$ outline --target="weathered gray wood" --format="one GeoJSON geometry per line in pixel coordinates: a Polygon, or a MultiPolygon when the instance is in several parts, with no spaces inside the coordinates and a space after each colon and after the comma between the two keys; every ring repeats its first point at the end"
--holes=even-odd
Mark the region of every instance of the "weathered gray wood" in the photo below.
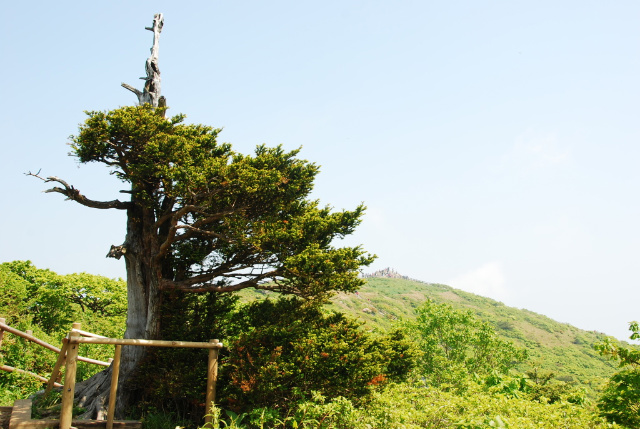
{"type": "Polygon", "coordinates": [[[159,37],[163,27],[164,22],[162,13],[154,14],[153,27],[145,27],[145,29],[152,31],[154,34],[152,47],[150,56],[145,63],[146,77],[139,78],[145,80],[144,90],[141,91],[123,82],[122,86],[132,92],[137,96],[140,105],[147,103],[155,107],[160,106],[161,92],[161,80],[158,62],[159,44],[159,37]]]}

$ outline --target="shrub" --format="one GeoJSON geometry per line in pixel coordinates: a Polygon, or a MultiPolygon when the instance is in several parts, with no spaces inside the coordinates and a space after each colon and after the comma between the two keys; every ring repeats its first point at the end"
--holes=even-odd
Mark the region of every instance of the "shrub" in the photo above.
{"type": "Polygon", "coordinates": [[[277,301],[268,300],[245,305],[236,314],[235,327],[241,331],[229,349],[229,354],[222,367],[225,385],[221,399],[228,407],[236,411],[247,411],[253,408],[270,407],[281,410],[289,410],[296,401],[309,400],[314,392],[328,398],[344,397],[359,402],[377,386],[383,385],[390,380],[399,380],[405,378],[413,365],[415,354],[410,344],[399,330],[388,336],[377,337],[362,330],[360,324],[340,314],[332,313],[323,314],[319,307],[294,299],[281,299],[277,301]]]}
{"type": "Polygon", "coordinates": [[[524,360],[527,355],[525,351],[516,347],[510,342],[500,339],[488,323],[480,320],[470,311],[458,310],[447,304],[437,304],[429,299],[417,311],[417,319],[408,325],[422,353],[419,363],[418,370],[428,383],[442,387],[446,386],[464,390],[468,383],[479,377],[485,377],[493,372],[506,373],[520,361],[524,360]]]}

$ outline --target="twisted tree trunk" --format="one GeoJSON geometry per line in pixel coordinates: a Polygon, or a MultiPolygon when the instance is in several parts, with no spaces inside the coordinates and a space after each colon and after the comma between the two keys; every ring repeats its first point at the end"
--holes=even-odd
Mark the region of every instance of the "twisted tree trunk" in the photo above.
{"type": "MultiPolygon", "coordinates": [[[[158,251],[155,236],[155,218],[152,208],[146,208],[144,202],[136,200],[135,190],[132,190],[132,200],[127,206],[127,231],[125,243],[119,246],[112,246],[107,256],[119,259],[124,255],[127,274],[127,287],[128,305],[125,338],[138,339],[158,339],[160,332],[160,318],[161,294],[159,288],[159,280],[162,269],[155,257],[158,251]]],[[[146,75],[144,89],[141,91],[125,83],[121,86],[135,93],[140,104],[148,103],[155,107],[163,107],[167,104],[161,93],[161,81],[158,63],[159,38],[163,25],[163,14],[154,14],[153,27],[145,27],[154,33],[151,55],[145,63],[146,75]]],[[[109,368],[78,384],[76,388],[76,398],[78,405],[86,409],[82,417],[100,419],[105,418],[109,395],[112,367],[109,368]]],[[[145,355],[146,348],[138,346],[126,346],[122,348],[116,413],[116,418],[123,418],[128,408],[137,401],[128,385],[137,368],[145,355]]]]}
{"type": "MultiPolygon", "coordinates": [[[[126,328],[124,338],[141,339],[159,339],[160,330],[159,320],[161,303],[161,295],[158,285],[160,267],[153,256],[157,251],[151,230],[154,225],[153,211],[138,204],[133,204],[128,210],[127,233],[125,243],[118,247],[125,258],[127,273],[127,284],[128,304],[126,328]]],[[[100,419],[104,418],[108,402],[112,367],[109,368],[78,384],[76,390],[77,403],[86,410],[82,417],[100,419]]],[[[136,403],[135,393],[131,387],[131,379],[146,353],[147,348],[138,346],[124,346],[122,350],[119,377],[118,395],[116,405],[116,418],[123,418],[130,406],[136,403]]]]}

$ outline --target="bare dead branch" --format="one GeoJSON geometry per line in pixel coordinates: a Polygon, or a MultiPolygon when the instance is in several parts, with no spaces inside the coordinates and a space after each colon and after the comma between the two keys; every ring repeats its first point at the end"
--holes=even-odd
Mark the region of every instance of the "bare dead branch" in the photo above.
{"type": "Polygon", "coordinates": [[[139,90],[130,85],[127,84],[123,82],[121,85],[124,88],[132,92],[139,98],[141,97],[142,93],[143,92],[139,90]]]}
{"type": "MultiPolygon", "coordinates": [[[[163,27],[163,15],[160,13],[154,15],[153,26],[144,28],[153,32],[154,34],[150,57],[145,62],[146,77],[140,78],[145,80],[144,90],[140,91],[128,84],[122,83],[123,87],[136,94],[138,100],[141,105],[147,103],[154,107],[159,107],[161,95],[161,83],[160,72],[158,64],[159,42],[159,37],[163,27]]],[[[166,107],[166,99],[161,103],[166,107]]]]}
{"type": "Polygon", "coordinates": [[[46,183],[53,182],[58,183],[63,186],[63,188],[55,186],[43,192],[48,193],[55,192],[66,196],[68,200],[72,200],[87,207],[102,209],[117,209],[124,210],[130,208],[130,203],[118,200],[106,201],[98,201],[90,199],[80,193],[81,192],[65,181],[55,176],[50,176],[46,178],[40,176],[39,173],[33,173],[29,172],[25,175],[35,177],[46,183]]]}

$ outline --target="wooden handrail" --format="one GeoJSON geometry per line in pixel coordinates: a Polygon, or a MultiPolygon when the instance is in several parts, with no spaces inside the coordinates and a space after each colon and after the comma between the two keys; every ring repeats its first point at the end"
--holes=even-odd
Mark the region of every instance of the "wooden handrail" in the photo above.
{"type": "MultiPolygon", "coordinates": [[[[48,382],[48,379],[32,372],[31,372],[16,368],[6,365],[0,365],[0,370],[2,370],[8,372],[16,372],[26,374],[36,378],[44,382],[48,382]]],[[[57,387],[62,387],[62,384],[56,383],[53,384],[57,387]]]]}
{"type": "MultiPolygon", "coordinates": [[[[0,370],[13,371],[28,374],[48,383],[46,391],[48,393],[54,385],[62,386],[54,381],[60,371],[61,366],[65,364],[66,369],[62,397],[62,404],[59,425],[60,429],[71,429],[71,414],[75,390],[76,364],[78,360],[110,367],[109,363],[78,356],[79,344],[109,344],[117,346],[113,362],[112,375],[107,418],[107,428],[112,429],[115,409],[115,400],[117,391],[121,346],[171,347],[184,348],[198,348],[209,349],[207,377],[206,404],[207,413],[215,400],[215,388],[217,380],[218,362],[218,352],[224,345],[216,339],[211,340],[207,343],[201,342],[131,339],[119,339],[109,338],[80,330],[80,323],[74,323],[72,329],[67,337],[63,339],[63,346],[61,350],[27,333],[22,332],[6,324],[4,318],[0,318],[0,346],[5,331],[12,333],[58,353],[59,356],[50,379],[45,378],[33,373],[4,365],[0,365],[0,370]]],[[[210,423],[211,417],[207,415],[204,423],[210,423]]]]}
{"type": "Polygon", "coordinates": [[[85,337],[102,338],[108,338],[104,336],[103,336],[93,333],[81,330],[74,330],[77,332],[81,335],[85,337]]]}
{"type": "MultiPolygon", "coordinates": [[[[209,351],[207,373],[207,385],[205,405],[206,406],[205,415],[205,427],[212,426],[212,407],[215,402],[216,389],[218,369],[218,362],[219,348],[210,348],[209,351]]],[[[217,339],[213,339],[209,342],[213,344],[217,343],[221,345],[217,339]]]]}
{"type": "MultiPolygon", "coordinates": [[[[19,336],[35,343],[57,353],[60,353],[60,349],[41,340],[37,338],[32,335],[29,335],[10,326],[3,322],[0,322],[0,331],[6,331],[19,336]]],[[[107,367],[111,365],[109,363],[85,357],[79,356],[78,360],[88,363],[90,363],[107,367]]],[[[67,340],[64,338],[63,342],[67,340]]]]}
{"type": "Polygon", "coordinates": [[[106,429],[113,429],[113,424],[115,411],[117,388],[118,387],[119,373],[122,345],[115,345],[115,351],[113,361],[112,377],[111,382],[108,408],[107,417],[106,429]]]}
{"type": "Polygon", "coordinates": [[[71,427],[73,402],[75,391],[77,364],[78,352],[79,344],[73,344],[75,339],[79,337],[79,334],[73,330],[76,329],[80,329],[80,323],[73,323],[73,328],[69,335],[69,345],[66,358],[64,384],[62,392],[62,404],[60,414],[60,429],[70,429],[71,427]]]}
{"type": "Polygon", "coordinates": [[[220,342],[213,343],[197,342],[171,341],[161,340],[128,339],[100,338],[90,338],[80,337],[68,341],[73,342],[89,344],[100,344],[123,345],[157,347],[195,348],[218,349],[222,348],[223,344],[220,342]]]}
{"type": "MultiPolygon", "coordinates": [[[[49,379],[29,371],[19,369],[6,365],[1,365],[0,369],[9,372],[16,372],[29,375],[47,383],[46,394],[55,386],[59,388],[63,386],[55,381],[60,372],[61,364],[66,359],[67,338],[63,338],[63,346],[62,350],[52,345],[45,342],[34,336],[32,331],[23,332],[6,324],[6,318],[0,318],[0,346],[1,346],[5,331],[11,333],[34,343],[59,354],[59,358],[49,379]]],[[[78,360],[85,362],[107,367],[111,365],[109,363],[85,357],[78,356],[78,360]]],[[[94,337],[104,337],[84,331],[77,332],[82,335],[88,335],[94,337]]]]}
{"type": "Polygon", "coordinates": [[[3,330],[19,336],[35,343],[59,354],[60,349],[41,340],[33,336],[12,327],[3,322],[0,322],[0,330],[3,330]]]}
{"type": "Polygon", "coordinates": [[[52,371],[50,378],[47,383],[47,386],[45,390],[45,396],[48,395],[56,383],[56,380],[61,373],[61,369],[63,364],[65,363],[68,349],[68,342],[64,342],[60,353],[52,371]]]}
{"type": "MultiPolygon", "coordinates": [[[[107,429],[113,429],[115,405],[117,394],[121,353],[121,346],[171,347],[186,348],[200,348],[209,349],[207,372],[206,408],[208,413],[214,403],[217,379],[219,350],[224,346],[218,339],[212,339],[208,343],[202,342],[168,341],[164,340],[119,339],[100,337],[80,337],[80,324],[74,323],[65,344],[69,349],[66,360],[65,383],[63,389],[61,414],[60,419],[60,429],[71,429],[71,414],[75,389],[76,361],[76,355],[79,344],[108,344],[115,345],[115,354],[112,363],[112,374],[106,425],[107,429]]],[[[206,415],[205,420],[205,425],[211,422],[211,415],[206,415]]],[[[59,362],[63,359],[61,354],[59,362]]]]}

